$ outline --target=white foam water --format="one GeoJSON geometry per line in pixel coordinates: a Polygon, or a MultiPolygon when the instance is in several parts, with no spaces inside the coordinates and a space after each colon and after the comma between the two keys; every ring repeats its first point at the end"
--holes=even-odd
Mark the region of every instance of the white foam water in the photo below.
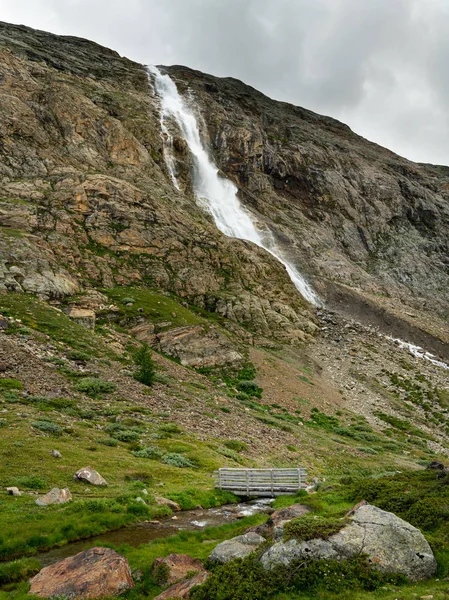
{"type": "Polygon", "coordinates": [[[321,305],[321,301],[309,284],[290,261],[283,256],[270,231],[260,231],[256,226],[251,214],[242,207],[237,195],[237,188],[230,180],[220,176],[218,169],[210,157],[201,139],[196,118],[180,95],[174,82],[167,74],[163,74],[152,65],[149,70],[154,79],[154,86],[161,103],[161,126],[164,142],[164,153],[168,171],[175,187],[180,189],[175,172],[175,163],[171,149],[172,140],[165,122],[173,118],[180,130],[189,148],[194,160],[193,182],[195,195],[200,205],[210,212],[218,229],[227,236],[247,240],[263,248],[283,264],[296,288],[307,301],[316,306],[321,305]]]}

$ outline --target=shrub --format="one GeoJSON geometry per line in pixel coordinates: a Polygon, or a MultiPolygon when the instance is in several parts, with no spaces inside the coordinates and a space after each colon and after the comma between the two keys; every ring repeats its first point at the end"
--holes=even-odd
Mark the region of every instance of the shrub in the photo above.
{"type": "Polygon", "coordinates": [[[340,561],[324,560],[310,561],[294,561],[288,566],[279,566],[267,572],[258,559],[260,552],[256,552],[244,559],[238,559],[219,566],[208,565],[213,571],[211,577],[201,586],[194,589],[191,593],[192,600],[209,600],[213,598],[223,600],[263,600],[267,598],[280,598],[279,594],[284,592],[286,597],[300,597],[300,592],[307,592],[314,597],[319,590],[329,591],[343,598],[345,590],[361,590],[372,591],[388,583],[400,584],[405,582],[405,577],[383,574],[371,567],[364,557],[340,561]]]}
{"type": "Polygon", "coordinates": [[[248,448],[247,444],[244,442],[238,441],[240,440],[230,439],[232,440],[227,440],[223,442],[226,447],[237,452],[241,452],[247,450],[248,448]]]}
{"type": "Polygon", "coordinates": [[[162,450],[153,446],[149,446],[132,452],[133,456],[140,458],[154,459],[156,460],[162,458],[163,454],[162,450]]]}
{"type": "Polygon", "coordinates": [[[87,377],[80,380],[75,389],[80,392],[85,393],[93,397],[106,393],[110,393],[115,391],[116,387],[114,383],[105,381],[99,378],[95,377],[87,377]]]}
{"type": "Polygon", "coordinates": [[[0,380],[0,390],[8,390],[19,389],[23,389],[23,384],[19,380],[12,378],[3,378],[1,379],[0,380]]]}
{"type": "Polygon", "coordinates": [[[181,468],[192,468],[195,466],[193,462],[180,454],[172,452],[173,453],[168,453],[163,456],[162,461],[165,464],[176,467],[181,468]]]}
{"type": "Polygon", "coordinates": [[[152,573],[152,578],[158,585],[162,586],[167,582],[170,572],[169,566],[164,563],[160,563],[153,568],[152,573]]]}
{"type": "Polygon", "coordinates": [[[47,488],[47,482],[38,476],[22,476],[17,479],[17,483],[18,487],[20,487],[39,490],[47,488]]]}
{"type": "Polygon", "coordinates": [[[183,432],[182,431],[179,427],[179,426],[174,423],[168,423],[159,427],[159,431],[167,433],[179,434],[183,432]]]}
{"type": "Polygon", "coordinates": [[[310,416],[310,421],[306,421],[306,425],[314,427],[318,427],[328,431],[332,431],[341,435],[345,435],[340,431],[339,423],[338,419],[335,417],[324,413],[315,408],[312,408],[310,416]]]}
{"type": "Polygon", "coordinates": [[[235,386],[239,391],[254,397],[261,398],[263,390],[253,381],[249,380],[243,380],[237,382],[235,386]]]}
{"type": "Polygon", "coordinates": [[[296,539],[302,541],[318,538],[325,539],[339,531],[345,525],[345,521],[341,519],[333,517],[324,517],[311,514],[307,514],[299,518],[291,520],[284,526],[285,539],[296,539]]]}
{"type": "Polygon", "coordinates": [[[379,452],[375,449],[370,447],[358,447],[357,450],[366,454],[375,455],[379,454],[377,453],[379,452]]]}
{"type": "Polygon", "coordinates": [[[406,512],[406,520],[415,526],[426,531],[434,531],[443,521],[447,521],[449,517],[449,499],[444,500],[437,498],[423,498],[414,503],[406,512]]]}
{"type": "Polygon", "coordinates": [[[155,364],[151,357],[150,348],[149,350],[148,344],[143,344],[139,350],[135,353],[134,360],[138,368],[134,375],[135,379],[145,385],[152,386],[154,382],[156,373],[155,364]]]}
{"type": "Polygon", "coordinates": [[[229,448],[222,446],[223,447],[218,447],[216,451],[220,454],[231,459],[240,464],[244,461],[242,459],[239,455],[239,454],[229,448]]]}
{"type": "Polygon", "coordinates": [[[58,425],[50,421],[43,420],[39,420],[32,423],[32,425],[34,428],[46,433],[49,433],[55,435],[62,435],[63,429],[58,425]]]}
{"type": "Polygon", "coordinates": [[[111,438],[105,438],[103,439],[97,439],[96,442],[103,445],[110,447],[117,447],[118,445],[118,440],[111,438]]]}
{"type": "Polygon", "coordinates": [[[120,430],[113,433],[112,436],[116,439],[123,442],[130,442],[137,441],[140,437],[140,433],[135,431],[136,430],[128,429],[122,429],[124,430],[120,430]]]}
{"type": "Polygon", "coordinates": [[[76,350],[73,350],[68,353],[67,357],[72,360],[76,362],[80,362],[84,363],[89,361],[91,357],[88,353],[76,350]]]}

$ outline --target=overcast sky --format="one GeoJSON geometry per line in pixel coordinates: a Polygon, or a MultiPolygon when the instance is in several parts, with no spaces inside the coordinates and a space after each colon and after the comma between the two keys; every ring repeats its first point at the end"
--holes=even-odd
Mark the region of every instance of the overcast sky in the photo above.
{"type": "Polygon", "coordinates": [[[242,80],[274,98],[284,100],[336,118],[348,124],[356,132],[413,160],[449,165],[449,0],[0,0],[0,20],[24,24],[56,33],[85,37],[107,46],[132,59],[149,64],[182,64],[220,76],[232,76],[242,80]]]}

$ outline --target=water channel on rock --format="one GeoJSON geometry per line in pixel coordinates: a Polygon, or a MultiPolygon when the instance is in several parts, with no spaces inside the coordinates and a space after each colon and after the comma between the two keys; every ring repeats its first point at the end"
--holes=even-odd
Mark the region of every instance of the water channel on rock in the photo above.
{"type": "Polygon", "coordinates": [[[41,561],[42,566],[47,566],[74,555],[83,550],[94,545],[111,544],[118,546],[125,544],[135,547],[148,543],[154,540],[176,535],[180,530],[197,531],[207,527],[215,527],[234,522],[243,517],[249,516],[265,511],[273,500],[269,498],[261,498],[250,502],[223,506],[207,509],[200,509],[178,512],[172,517],[165,518],[158,521],[146,521],[132,524],[115,531],[110,531],[94,537],[74,542],[37,554],[36,558],[41,561]]]}

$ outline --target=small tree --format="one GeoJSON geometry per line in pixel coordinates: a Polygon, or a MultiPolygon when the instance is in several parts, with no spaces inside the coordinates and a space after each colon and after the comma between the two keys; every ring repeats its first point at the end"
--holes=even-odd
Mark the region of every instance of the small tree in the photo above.
{"type": "Polygon", "coordinates": [[[151,357],[151,353],[148,344],[144,343],[141,347],[136,353],[134,359],[135,363],[138,367],[138,369],[134,375],[135,379],[144,384],[150,386],[154,383],[156,371],[155,364],[151,357]]]}

